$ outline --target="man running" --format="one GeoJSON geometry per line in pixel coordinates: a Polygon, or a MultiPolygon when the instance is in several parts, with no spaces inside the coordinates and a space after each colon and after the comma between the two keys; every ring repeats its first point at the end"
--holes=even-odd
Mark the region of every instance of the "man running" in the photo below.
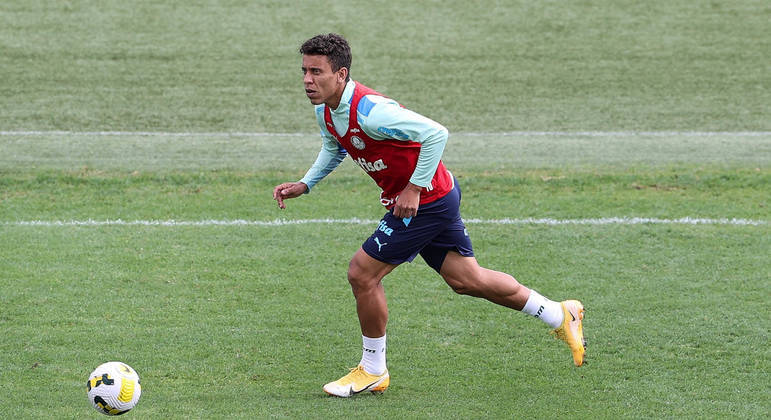
{"type": "Polygon", "coordinates": [[[481,267],[474,256],[472,245],[459,211],[461,191],[456,180],[443,164],[441,157],[449,135],[445,127],[432,120],[402,107],[398,103],[363,85],[350,79],[351,51],[346,39],[336,34],[322,34],[309,39],[301,45],[303,79],[306,95],[314,106],[322,137],[322,147],[315,162],[300,181],[283,183],[274,188],[273,196],[282,210],[286,200],[310,192],[314,185],[336,168],[347,154],[371,177],[382,190],[380,201],[388,210],[373,233],[353,256],[349,264],[348,279],[355,297],[363,344],[362,358],[358,366],[339,379],[324,385],[323,390],[330,395],[348,397],[365,391],[382,392],[389,388],[390,378],[386,364],[386,328],[388,313],[382,279],[401,263],[412,261],[418,253],[446,282],[455,292],[487,299],[492,302],[539,318],[554,329],[554,334],[569,345],[575,366],[583,365],[585,349],[582,326],[584,311],[582,303],[576,300],[555,302],[520,284],[511,275],[481,267]]]}

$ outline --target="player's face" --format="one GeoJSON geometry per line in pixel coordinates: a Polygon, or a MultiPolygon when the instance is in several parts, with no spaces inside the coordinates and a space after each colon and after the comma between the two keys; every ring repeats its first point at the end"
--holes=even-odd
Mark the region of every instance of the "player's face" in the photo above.
{"type": "Polygon", "coordinates": [[[306,94],[312,104],[316,105],[325,104],[335,110],[339,104],[340,99],[346,83],[347,69],[344,67],[335,72],[332,69],[331,63],[327,57],[323,55],[303,55],[302,65],[302,69],[304,76],[304,85],[306,94]]]}

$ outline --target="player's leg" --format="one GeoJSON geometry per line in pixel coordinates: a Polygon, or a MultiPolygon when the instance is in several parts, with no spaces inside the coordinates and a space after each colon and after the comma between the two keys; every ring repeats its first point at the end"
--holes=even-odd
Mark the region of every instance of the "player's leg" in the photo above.
{"type": "Polygon", "coordinates": [[[377,392],[384,392],[390,384],[390,378],[386,365],[386,326],[388,318],[388,312],[386,299],[382,282],[383,277],[392,271],[397,265],[382,262],[368,255],[363,249],[359,249],[353,257],[349,265],[348,278],[356,301],[357,309],[362,335],[362,357],[359,365],[344,376],[336,381],[324,385],[323,390],[330,395],[342,397],[349,397],[364,391],[377,392]]]}
{"type": "Polygon", "coordinates": [[[483,298],[503,306],[518,310],[522,310],[525,305],[530,294],[530,290],[522,285],[511,275],[481,267],[473,256],[463,256],[453,251],[448,251],[439,273],[451,288],[457,293],[483,298]]]}
{"type": "Polygon", "coordinates": [[[448,251],[439,271],[440,275],[456,293],[484,298],[494,303],[514,309],[535,316],[554,328],[560,326],[564,317],[560,303],[552,301],[519,283],[514,277],[509,274],[481,267],[473,256],[464,256],[454,251],[448,251]]]}
{"type": "Polygon", "coordinates": [[[385,362],[386,340],[386,328],[388,313],[382,279],[401,263],[410,261],[439,233],[445,229],[446,220],[434,217],[435,213],[441,210],[442,203],[431,203],[420,207],[417,215],[410,219],[397,218],[390,212],[386,213],[371,236],[364,242],[351,261],[348,272],[348,279],[357,302],[357,312],[361,326],[363,346],[361,364],[340,380],[325,385],[324,390],[331,395],[350,396],[363,390],[382,391],[389,385],[390,379],[385,362]]]}
{"type": "Polygon", "coordinates": [[[438,271],[452,289],[458,293],[484,298],[490,301],[525,313],[540,319],[555,329],[554,334],[568,344],[572,352],[575,366],[583,365],[585,349],[582,326],[584,311],[583,305],[579,301],[571,300],[555,302],[522,285],[512,275],[481,267],[473,256],[463,256],[457,252],[448,251],[438,271]]]}
{"type": "Polygon", "coordinates": [[[392,271],[397,265],[385,263],[374,259],[360,248],[355,254],[349,264],[348,277],[356,302],[357,310],[362,334],[367,337],[380,337],[385,335],[388,316],[387,304],[382,281],[383,277],[392,271]]]}

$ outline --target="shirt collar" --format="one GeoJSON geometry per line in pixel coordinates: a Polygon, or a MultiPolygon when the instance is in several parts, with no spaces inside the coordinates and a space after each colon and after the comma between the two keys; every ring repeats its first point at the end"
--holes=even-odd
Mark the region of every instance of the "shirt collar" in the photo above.
{"type": "Polygon", "coordinates": [[[346,112],[349,110],[353,95],[356,83],[353,79],[352,79],[347,82],[341,97],[340,103],[336,109],[330,109],[330,111],[337,114],[346,112]]]}

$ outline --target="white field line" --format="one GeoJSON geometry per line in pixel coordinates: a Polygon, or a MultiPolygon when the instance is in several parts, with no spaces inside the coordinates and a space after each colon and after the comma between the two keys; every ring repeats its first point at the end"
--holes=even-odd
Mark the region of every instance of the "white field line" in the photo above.
{"type": "MultiPolygon", "coordinates": [[[[233,220],[137,220],[132,221],[119,219],[111,220],[46,220],[12,221],[0,222],[4,226],[40,226],[44,227],[73,226],[164,226],[172,227],[179,226],[275,226],[317,224],[368,225],[378,224],[379,220],[352,218],[350,219],[298,219],[294,220],[280,219],[266,221],[237,219],[233,220]]],[[[768,222],[764,220],[755,220],[731,218],[696,218],[688,217],[676,219],[644,218],[638,217],[612,217],[608,218],[560,219],[547,218],[499,219],[465,219],[464,222],[468,224],[508,225],[545,225],[549,226],[568,225],[629,225],[652,224],[701,225],[765,226],[768,222]]]]}
{"type": "MultiPolygon", "coordinates": [[[[500,132],[456,132],[451,134],[455,135],[475,137],[484,136],[525,137],[537,136],[558,137],[638,137],[642,136],[663,137],[683,136],[690,137],[713,137],[717,136],[730,137],[758,137],[771,136],[771,131],[620,131],[502,131],[500,132]]],[[[318,133],[304,133],[296,132],[292,133],[278,132],[163,132],[141,131],[36,131],[0,131],[0,136],[83,136],[87,137],[110,136],[163,137],[283,137],[318,136],[318,133]]]]}

